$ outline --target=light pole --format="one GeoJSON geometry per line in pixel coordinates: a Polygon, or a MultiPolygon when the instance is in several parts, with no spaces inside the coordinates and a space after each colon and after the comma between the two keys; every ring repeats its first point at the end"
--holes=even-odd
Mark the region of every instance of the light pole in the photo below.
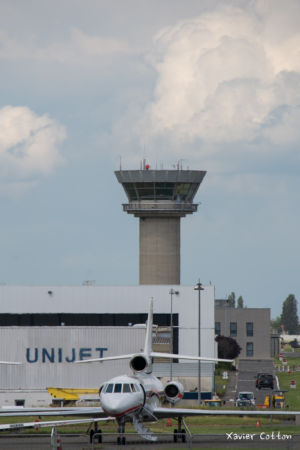
{"type": "MultiPolygon", "coordinates": [[[[170,318],[170,322],[171,340],[171,353],[173,353],[173,295],[179,295],[179,291],[175,291],[172,287],[169,292],[171,299],[171,303],[170,318]]],[[[170,380],[172,380],[173,373],[172,372],[172,365],[173,359],[171,359],[170,364],[170,380]]]]}
{"type": "MultiPolygon", "coordinates": [[[[200,359],[201,353],[201,345],[200,330],[201,332],[200,322],[201,314],[200,316],[201,304],[201,290],[205,290],[199,280],[197,284],[195,285],[194,290],[198,291],[198,356],[200,359]]],[[[201,404],[201,363],[199,358],[198,363],[198,403],[201,404]]]]}

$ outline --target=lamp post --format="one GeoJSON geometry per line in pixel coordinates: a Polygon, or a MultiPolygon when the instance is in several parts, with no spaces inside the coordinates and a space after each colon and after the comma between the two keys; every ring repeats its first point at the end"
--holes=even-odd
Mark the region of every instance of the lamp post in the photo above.
{"type": "MultiPolygon", "coordinates": [[[[195,285],[194,290],[198,291],[198,356],[200,359],[201,353],[201,343],[200,330],[201,332],[200,322],[201,314],[200,316],[201,304],[201,290],[205,290],[199,280],[197,284],[195,285]]],[[[201,362],[199,358],[198,363],[198,403],[201,404],[201,362]]]]}
{"type": "MultiPolygon", "coordinates": [[[[179,291],[175,291],[172,287],[169,292],[171,299],[171,303],[170,318],[170,322],[171,340],[171,353],[173,353],[173,295],[179,295],[179,291]]],[[[172,380],[173,373],[172,372],[172,364],[173,360],[171,358],[170,365],[170,380],[172,380]]]]}

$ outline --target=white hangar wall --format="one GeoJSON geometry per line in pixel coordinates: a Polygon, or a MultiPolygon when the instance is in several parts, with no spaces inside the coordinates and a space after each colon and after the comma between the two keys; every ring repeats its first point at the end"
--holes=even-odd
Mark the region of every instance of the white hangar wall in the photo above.
{"type": "MultiPolygon", "coordinates": [[[[91,327],[69,326],[0,327],[0,360],[21,361],[23,366],[0,366],[0,389],[43,389],[47,387],[100,387],[101,383],[116,375],[130,373],[128,360],[78,365],[67,362],[76,359],[87,359],[91,357],[109,356],[139,352],[143,348],[145,329],[130,327],[91,327]]],[[[59,313],[78,314],[125,314],[147,313],[149,297],[153,297],[154,313],[170,314],[170,288],[178,291],[179,295],[173,295],[173,314],[178,314],[179,322],[179,354],[198,355],[198,292],[194,290],[194,286],[152,286],[0,286],[0,314],[55,314],[59,313]]],[[[201,356],[216,357],[214,322],[214,286],[205,286],[201,294],[201,356]]],[[[207,377],[206,390],[211,390],[213,375],[213,364],[201,364],[202,377],[207,377]]],[[[196,377],[195,363],[190,362],[190,370],[184,365],[186,373],[196,377]]],[[[165,370],[167,375],[170,370],[166,366],[165,370]]],[[[160,373],[164,366],[159,366],[160,373]]]]}
{"type": "Polygon", "coordinates": [[[22,362],[22,365],[1,365],[0,389],[44,389],[48,387],[97,388],[105,381],[114,376],[122,374],[130,374],[128,360],[110,361],[103,363],[79,364],[73,364],[74,360],[135,353],[140,351],[144,344],[145,334],[145,329],[130,327],[0,327],[1,355],[1,360],[22,362]]]}
{"type": "MultiPolygon", "coordinates": [[[[198,292],[194,290],[194,286],[168,286],[164,285],[134,286],[12,286],[0,286],[0,313],[22,314],[31,313],[45,314],[50,313],[93,313],[97,314],[112,313],[116,314],[127,313],[146,313],[148,308],[148,300],[152,296],[154,304],[154,313],[170,313],[170,296],[169,292],[171,288],[179,292],[179,296],[173,295],[173,313],[179,315],[179,353],[197,355],[198,351],[198,292]]],[[[201,354],[210,357],[215,357],[214,333],[214,286],[208,285],[201,292],[201,354]]],[[[0,357],[2,359],[2,347],[0,357]]]]}

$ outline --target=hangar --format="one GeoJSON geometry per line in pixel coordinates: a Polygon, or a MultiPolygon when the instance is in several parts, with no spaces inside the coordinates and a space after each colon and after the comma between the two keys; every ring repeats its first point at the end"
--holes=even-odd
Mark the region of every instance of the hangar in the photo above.
{"type": "MultiPolygon", "coordinates": [[[[135,326],[146,322],[148,298],[152,297],[154,302],[154,324],[169,327],[171,322],[171,301],[172,303],[172,320],[174,332],[173,349],[175,353],[198,355],[198,295],[193,286],[142,285],[138,286],[98,286],[94,285],[72,286],[17,286],[1,285],[0,290],[0,310],[1,360],[20,361],[22,366],[1,366],[0,397],[0,404],[15,404],[20,398],[21,391],[30,391],[31,395],[26,396],[26,405],[30,407],[30,402],[50,402],[44,394],[47,387],[99,388],[106,379],[121,373],[129,373],[129,367],[126,361],[116,361],[83,365],[73,365],[74,360],[139,352],[144,344],[144,328],[135,326]],[[170,289],[175,289],[178,294],[171,299],[170,289]]],[[[214,286],[208,285],[201,293],[201,355],[216,357],[214,337],[214,286]]],[[[175,362],[172,366],[173,376],[192,378],[197,376],[197,363],[183,363],[179,365],[175,362]]],[[[212,363],[201,363],[201,385],[204,391],[212,392],[213,388],[213,371],[214,367],[212,363]]],[[[161,377],[170,377],[170,362],[154,363],[154,373],[161,377]]]]}

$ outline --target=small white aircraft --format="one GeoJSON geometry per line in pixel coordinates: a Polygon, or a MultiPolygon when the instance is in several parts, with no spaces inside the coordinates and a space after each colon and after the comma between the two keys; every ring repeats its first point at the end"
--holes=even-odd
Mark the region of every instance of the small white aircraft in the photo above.
{"type": "Polygon", "coordinates": [[[233,362],[233,360],[229,360],[205,357],[200,357],[184,355],[153,352],[152,347],[153,307],[153,303],[150,299],[148,310],[148,316],[144,349],[143,353],[106,357],[80,361],[76,361],[76,363],[88,363],[111,360],[130,359],[130,367],[133,373],[132,376],[125,375],[116,377],[103,384],[99,391],[101,405],[104,412],[110,417],[114,417],[118,422],[119,433],[118,444],[125,445],[125,422],[131,421],[139,435],[148,440],[154,441],[157,439],[143,423],[148,421],[152,422],[164,417],[174,417],[178,418],[178,430],[174,430],[174,436],[177,441],[177,433],[185,442],[185,429],[182,429],[182,417],[186,415],[194,415],[195,410],[178,409],[161,407],[160,403],[165,400],[173,405],[179,402],[183,398],[184,390],[182,384],[176,381],[170,381],[164,387],[159,379],[152,374],[152,358],[160,358],[181,359],[211,361],[233,362]]]}
{"type": "Polygon", "coordinates": [[[125,422],[132,422],[139,435],[148,440],[154,441],[158,438],[145,426],[145,422],[154,422],[163,418],[176,418],[179,426],[174,431],[174,443],[181,439],[184,443],[186,439],[186,431],[190,434],[183,418],[188,416],[219,415],[299,415],[300,411],[213,410],[162,407],[160,402],[168,402],[172,405],[177,404],[183,397],[183,386],[178,381],[170,381],[164,387],[159,379],[152,374],[152,358],[163,358],[211,361],[215,362],[219,361],[234,362],[230,360],[174,354],[152,352],[152,337],[153,309],[152,300],[150,300],[148,314],[144,351],[140,353],[100,358],[81,361],[75,363],[88,363],[111,360],[130,359],[129,363],[133,373],[131,376],[125,375],[113,378],[102,385],[99,391],[101,407],[86,408],[82,407],[58,408],[36,408],[0,409],[0,417],[19,416],[85,416],[86,418],[81,419],[40,422],[27,422],[15,424],[6,424],[0,425],[0,430],[11,430],[27,428],[34,428],[83,423],[95,423],[95,431],[91,429],[91,441],[94,432],[98,432],[98,441],[101,442],[101,432],[97,425],[99,421],[114,420],[118,421],[118,436],[117,441],[119,445],[125,445],[125,422]]]}

